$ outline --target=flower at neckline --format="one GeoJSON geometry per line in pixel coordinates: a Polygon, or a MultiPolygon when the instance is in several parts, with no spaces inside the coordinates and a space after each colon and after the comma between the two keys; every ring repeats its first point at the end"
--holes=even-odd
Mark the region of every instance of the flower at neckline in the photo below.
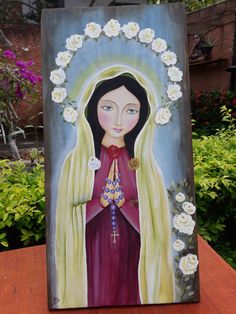
{"type": "Polygon", "coordinates": [[[112,145],[106,148],[109,156],[113,159],[113,160],[117,158],[121,152],[123,147],[120,148],[114,145],[112,145]]]}

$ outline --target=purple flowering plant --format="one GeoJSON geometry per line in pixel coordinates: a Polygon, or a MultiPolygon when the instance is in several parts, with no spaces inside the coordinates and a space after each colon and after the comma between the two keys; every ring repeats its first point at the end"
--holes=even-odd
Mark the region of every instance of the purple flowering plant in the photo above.
{"type": "Polygon", "coordinates": [[[33,60],[26,61],[18,59],[12,50],[7,50],[4,51],[0,50],[0,138],[3,137],[4,142],[9,144],[14,159],[18,159],[20,158],[18,150],[16,145],[15,138],[17,134],[22,133],[24,136],[24,131],[19,126],[20,117],[19,114],[19,105],[23,103],[29,105],[33,104],[36,99],[37,93],[38,92],[37,87],[42,80],[41,76],[35,73],[31,68],[34,64],[33,60]]]}

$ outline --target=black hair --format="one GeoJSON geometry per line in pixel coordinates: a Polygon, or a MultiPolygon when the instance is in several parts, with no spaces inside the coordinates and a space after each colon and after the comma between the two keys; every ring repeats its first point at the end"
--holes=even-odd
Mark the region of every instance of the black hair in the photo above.
{"type": "Polygon", "coordinates": [[[138,122],[134,128],[128,133],[124,137],[125,145],[128,152],[131,158],[134,157],[134,145],[136,138],[143,127],[146,121],[149,114],[149,105],[146,92],[144,88],[139,84],[135,78],[128,73],[126,73],[116,77],[102,81],[97,85],[93,94],[90,99],[87,107],[86,116],[91,128],[94,140],[96,158],[100,158],[101,145],[102,139],[105,133],[99,123],[97,113],[97,106],[99,101],[102,96],[109,92],[122,86],[125,86],[139,101],[141,105],[140,110],[140,116],[138,122]]]}

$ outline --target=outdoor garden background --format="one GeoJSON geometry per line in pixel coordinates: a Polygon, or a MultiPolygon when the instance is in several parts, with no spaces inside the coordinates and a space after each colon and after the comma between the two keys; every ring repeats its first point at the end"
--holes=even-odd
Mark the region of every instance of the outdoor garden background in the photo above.
{"type": "MultiPolygon", "coordinates": [[[[196,203],[198,214],[198,233],[236,270],[236,135],[235,129],[236,107],[236,80],[233,64],[236,68],[236,5],[235,0],[218,1],[214,0],[185,0],[187,11],[187,24],[190,64],[191,102],[193,134],[193,145],[196,203]],[[193,59],[194,35],[200,35],[205,38],[205,44],[212,47],[210,53],[193,59]]],[[[32,1],[10,1],[0,0],[0,163],[0,251],[45,243],[45,209],[44,186],[44,162],[42,108],[41,61],[40,42],[40,17],[42,8],[63,7],[66,1],[32,1]]],[[[118,4],[132,1],[104,1],[108,3],[118,4]]],[[[142,3],[154,3],[160,1],[135,1],[142,3]]],[[[100,1],[86,1],[92,6],[100,1]]],[[[159,2],[178,2],[171,0],[159,2]]]]}

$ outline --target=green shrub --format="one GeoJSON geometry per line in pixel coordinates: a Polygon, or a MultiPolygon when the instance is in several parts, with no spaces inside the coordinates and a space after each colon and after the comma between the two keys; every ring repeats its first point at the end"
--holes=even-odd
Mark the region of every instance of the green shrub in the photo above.
{"type": "Polygon", "coordinates": [[[221,256],[221,257],[225,259],[225,261],[229,263],[235,270],[236,268],[236,250],[235,243],[232,243],[228,241],[221,241],[221,242],[214,244],[213,247],[221,256]]]}
{"type": "Polygon", "coordinates": [[[236,209],[233,208],[236,196],[236,156],[235,152],[236,148],[236,138],[230,131],[225,131],[212,136],[203,136],[202,138],[193,140],[194,154],[195,186],[198,209],[200,228],[200,233],[204,235],[207,240],[216,242],[221,232],[225,227],[225,222],[227,218],[236,218],[236,209]]]}
{"type": "Polygon", "coordinates": [[[231,91],[226,91],[212,90],[208,92],[205,92],[198,90],[191,92],[191,105],[192,117],[194,121],[193,131],[201,135],[212,135],[216,133],[218,129],[223,126],[227,126],[226,122],[222,121],[221,108],[224,106],[230,110],[232,116],[236,116],[236,93],[231,91]]]}
{"type": "Polygon", "coordinates": [[[0,250],[7,248],[15,248],[28,245],[32,245],[37,243],[41,243],[45,241],[45,208],[44,185],[44,174],[43,167],[38,164],[33,167],[27,167],[22,161],[10,162],[7,160],[1,160],[0,163],[0,250]]]}
{"type": "Polygon", "coordinates": [[[221,129],[214,135],[201,137],[193,140],[194,162],[195,184],[196,201],[198,209],[198,220],[199,232],[232,266],[236,266],[236,208],[235,204],[236,196],[236,135],[232,117],[227,109],[223,106],[222,110],[224,114],[223,120],[231,125],[226,129],[221,129]]]}

